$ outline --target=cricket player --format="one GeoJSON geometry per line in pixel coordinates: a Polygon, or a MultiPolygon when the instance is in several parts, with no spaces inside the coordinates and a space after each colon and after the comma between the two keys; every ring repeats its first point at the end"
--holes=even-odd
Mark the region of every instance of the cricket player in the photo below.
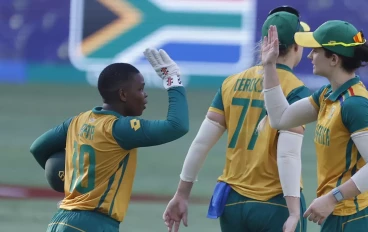
{"type": "Polygon", "coordinates": [[[103,105],[71,118],[40,136],[31,146],[31,152],[43,168],[47,159],[51,154],[64,149],[66,150],[65,166],[65,182],[64,187],[65,197],[60,205],[60,210],[55,214],[47,228],[48,232],[103,231],[119,231],[119,225],[125,217],[130,199],[137,161],[137,148],[163,144],[178,139],[187,133],[189,128],[188,109],[185,90],[180,79],[180,69],[164,50],[148,49],[143,53],[162,80],[169,97],[169,108],[166,120],[145,120],[138,117],[143,113],[147,103],[147,95],[144,90],[145,84],[143,76],[134,66],[124,63],[115,63],[108,66],[101,73],[98,80],[98,89],[103,101],[103,105]]]}
{"type": "MultiPolygon", "coordinates": [[[[169,203],[163,215],[164,220],[169,230],[177,232],[182,219],[187,227],[188,199],[193,185],[210,149],[215,145],[223,133],[227,130],[227,144],[225,166],[222,174],[219,178],[212,197],[208,213],[209,218],[220,218],[221,232],[241,232],[278,231],[296,232],[306,231],[306,224],[302,216],[305,210],[305,201],[301,189],[301,149],[304,130],[302,126],[280,131],[271,128],[266,117],[263,128],[257,131],[258,126],[267,114],[264,104],[262,89],[263,75],[263,67],[258,65],[227,78],[219,89],[195,138],[190,147],[184,163],[177,192],[169,203]]],[[[269,26],[275,24],[282,28],[280,35],[280,44],[277,49],[281,52],[276,61],[276,68],[278,75],[282,76],[282,93],[287,99],[290,104],[310,95],[309,91],[299,79],[293,74],[293,69],[301,60],[303,48],[295,44],[294,34],[299,31],[309,30],[308,25],[300,22],[297,10],[286,5],[272,10],[263,25],[262,34],[267,36],[269,26]]]]}
{"type": "Polygon", "coordinates": [[[282,86],[283,81],[277,70],[278,45],[279,41],[278,26],[273,26],[269,29],[268,38],[264,39],[262,57],[265,74],[264,79],[265,103],[272,127],[280,130],[308,123],[313,121],[317,121],[314,140],[317,154],[317,173],[318,181],[317,198],[311,204],[304,214],[309,220],[322,225],[321,232],[362,232],[368,230],[368,167],[366,163],[368,159],[368,92],[355,72],[363,63],[368,61],[368,45],[363,35],[350,23],[338,20],[332,20],[324,23],[313,32],[300,32],[295,34],[295,40],[298,45],[313,48],[308,57],[312,60],[314,74],[325,77],[329,80],[330,84],[324,86],[309,97],[291,104],[284,98],[282,86]]]}

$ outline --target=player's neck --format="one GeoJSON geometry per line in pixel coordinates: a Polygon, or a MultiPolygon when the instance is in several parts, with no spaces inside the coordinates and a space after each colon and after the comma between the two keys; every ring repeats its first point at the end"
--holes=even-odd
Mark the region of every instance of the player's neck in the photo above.
{"type": "Polygon", "coordinates": [[[295,68],[294,67],[294,62],[290,59],[288,59],[284,57],[278,57],[277,59],[277,63],[280,64],[286,65],[287,66],[291,69],[295,68]]]}
{"type": "Polygon", "coordinates": [[[118,113],[123,116],[126,116],[126,114],[124,110],[123,110],[121,106],[117,106],[116,104],[111,104],[103,103],[102,108],[104,110],[113,111],[118,113]]]}
{"type": "Polygon", "coordinates": [[[346,82],[351,79],[355,77],[355,73],[349,73],[338,71],[340,72],[333,72],[327,77],[326,77],[329,81],[331,85],[332,89],[333,92],[346,82]]]}

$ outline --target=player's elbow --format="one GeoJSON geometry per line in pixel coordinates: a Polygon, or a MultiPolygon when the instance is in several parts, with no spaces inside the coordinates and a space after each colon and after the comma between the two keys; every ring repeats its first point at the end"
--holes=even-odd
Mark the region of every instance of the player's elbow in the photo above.
{"type": "Polygon", "coordinates": [[[44,156],[42,152],[42,149],[37,142],[33,142],[35,143],[32,143],[29,150],[32,155],[42,168],[45,168],[45,162],[44,162],[42,157],[44,156]]]}
{"type": "Polygon", "coordinates": [[[38,153],[39,151],[39,147],[36,142],[33,142],[30,147],[29,150],[32,155],[34,155],[38,153]]]}
{"type": "Polygon", "coordinates": [[[171,123],[171,127],[172,133],[171,133],[174,137],[179,138],[183,136],[189,132],[189,123],[171,123]]]}
{"type": "Polygon", "coordinates": [[[271,127],[278,130],[285,130],[289,128],[285,128],[284,125],[280,124],[280,122],[278,121],[273,120],[270,118],[269,122],[271,127]]]}
{"type": "Polygon", "coordinates": [[[178,136],[182,137],[183,136],[189,132],[189,125],[188,123],[186,124],[181,124],[178,126],[176,126],[175,130],[178,136]]]}

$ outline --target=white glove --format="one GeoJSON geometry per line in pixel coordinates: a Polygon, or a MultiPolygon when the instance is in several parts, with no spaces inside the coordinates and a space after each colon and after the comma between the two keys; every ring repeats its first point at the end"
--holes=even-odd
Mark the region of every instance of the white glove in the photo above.
{"type": "Polygon", "coordinates": [[[181,81],[180,78],[180,70],[178,66],[169,56],[165,51],[161,49],[158,51],[152,48],[148,48],[144,51],[144,55],[158,75],[160,77],[163,79],[163,84],[165,89],[168,89],[174,87],[183,86],[181,81]]]}

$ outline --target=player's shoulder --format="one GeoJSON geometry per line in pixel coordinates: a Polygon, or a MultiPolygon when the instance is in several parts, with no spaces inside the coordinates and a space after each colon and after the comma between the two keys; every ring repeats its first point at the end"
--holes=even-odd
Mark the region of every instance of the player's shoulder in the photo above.
{"type": "Polygon", "coordinates": [[[368,98],[368,92],[364,84],[362,83],[364,82],[359,81],[359,82],[355,84],[348,89],[349,95],[350,96],[360,96],[364,98],[368,98]]]}
{"type": "Polygon", "coordinates": [[[251,79],[257,78],[261,79],[263,74],[263,67],[258,65],[255,65],[243,71],[231,75],[224,80],[221,87],[223,91],[225,91],[230,89],[234,89],[234,85],[235,87],[240,82],[243,80],[253,78],[251,79]]]}
{"type": "Polygon", "coordinates": [[[359,109],[358,111],[362,110],[364,108],[368,109],[368,97],[364,96],[356,95],[351,96],[347,97],[346,96],[344,100],[342,96],[342,107],[343,109],[347,109],[357,111],[356,109],[360,108],[359,109]]]}
{"type": "Polygon", "coordinates": [[[279,76],[280,83],[282,88],[285,92],[289,92],[296,88],[303,86],[305,86],[305,85],[302,80],[299,79],[295,74],[291,68],[285,65],[281,64],[277,64],[276,66],[277,68],[277,72],[279,76]]]}

